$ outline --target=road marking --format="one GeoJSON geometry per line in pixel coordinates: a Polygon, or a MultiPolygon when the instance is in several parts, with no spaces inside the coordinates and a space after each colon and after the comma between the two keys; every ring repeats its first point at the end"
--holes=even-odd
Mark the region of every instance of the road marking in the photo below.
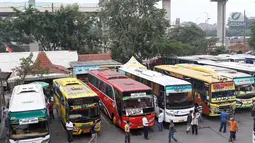
{"type": "Polygon", "coordinates": [[[101,113],[101,118],[109,125],[111,124],[106,120],[102,114],[101,113]]]}

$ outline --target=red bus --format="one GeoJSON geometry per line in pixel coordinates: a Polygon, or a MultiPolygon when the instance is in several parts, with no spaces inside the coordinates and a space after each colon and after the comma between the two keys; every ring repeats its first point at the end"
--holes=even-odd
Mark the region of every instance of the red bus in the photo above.
{"type": "Polygon", "coordinates": [[[132,123],[131,129],[143,128],[142,121],[143,116],[147,117],[149,123],[149,127],[155,126],[155,117],[152,90],[151,88],[141,83],[129,78],[126,76],[116,72],[114,72],[108,69],[96,69],[94,70],[90,70],[88,75],[88,79],[89,83],[88,84],[91,88],[91,89],[97,93],[101,101],[101,106],[104,111],[112,120],[115,125],[117,125],[123,129],[128,120],[132,123]]]}

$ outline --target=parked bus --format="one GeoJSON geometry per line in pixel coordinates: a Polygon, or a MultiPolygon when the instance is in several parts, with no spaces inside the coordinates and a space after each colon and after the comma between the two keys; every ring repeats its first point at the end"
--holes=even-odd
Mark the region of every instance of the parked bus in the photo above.
{"type": "Polygon", "coordinates": [[[19,85],[14,87],[10,101],[9,108],[8,121],[5,123],[8,123],[7,128],[8,126],[9,131],[8,135],[10,143],[26,143],[30,142],[31,143],[35,142],[42,143],[49,143],[50,139],[49,128],[49,124],[47,116],[47,112],[45,96],[43,92],[42,86],[38,84],[28,84],[24,85],[19,85]]]}
{"type": "Polygon", "coordinates": [[[117,125],[123,129],[127,121],[130,121],[132,125],[131,129],[143,128],[142,119],[145,115],[148,120],[148,126],[151,127],[155,125],[155,120],[154,122],[155,115],[154,110],[153,97],[151,88],[143,84],[129,78],[128,77],[116,72],[114,72],[108,69],[99,69],[97,70],[93,70],[89,71],[88,79],[89,85],[98,95],[101,101],[102,107],[107,115],[112,119],[113,123],[117,125]]]}
{"type": "Polygon", "coordinates": [[[238,72],[234,70],[224,68],[213,66],[203,65],[205,66],[193,64],[180,64],[177,66],[179,66],[196,70],[203,72],[217,74],[221,76],[230,78],[234,81],[236,89],[236,107],[239,108],[249,108],[253,106],[253,103],[255,99],[254,80],[254,79],[251,75],[240,72],[238,72]]]}
{"type": "Polygon", "coordinates": [[[96,93],[89,88],[86,84],[79,80],[75,78],[63,78],[61,79],[57,79],[53,80],[54,96],[55,103],[57,104],[57,108],[58,114],[61,120],[64,125],[66,123],[68,119],[74,123],[74,128],[73,133],[74,135],[78,135],[84,133],[89,133],[93,124],[93,121],[95,121],[97,130],[98,132],[101,128],[101,121],[99,107],[99,99],[96,93]]]}
{"type": "Polygon", "coordinates": [[[210,65],[220,67],[236,70],[236,71],[246,73],[251,75],[255,77],[255,66],[252,64],[233,62],[217,62],[205,60],[202,60],[198,62],[199,64],[204,65],[210,65]]]}
{"type": "Polygon", "coordinates": [[[193,95],[195,95],[195,102],[202,106],[203,108],[203,113],[210,116],[219,116],[221,112],[225,109],[232,111],[235,109],[236,101],[235,90],[235,86],[233,81],[229,78],[218,76],[214,74],[206,73],[193,70],[176,66],[170,65],[162,65],[154,67],[154,70],[162,73],[168,75],[183,79],[190,82],[193,86],[193,95]]]}
{"type": "Polygon", "coordinates": [[[160,73],[153,71],[144,69],[121,67],[123,68],[119,68],[119,72],[135,80],[147,85],[151,87],[153,91],[154,97],[155,110],[156,114],[159,114],[159,111],[163,111],[164,115],[164,121],[169,123],[171,119],[174,122],[186,122],[187,118],[187,116],[191,110],[194,110],[194,102],[192,94],[192,87],[190,83],[189,82],[172,77],[164,75],[160,73]]]}

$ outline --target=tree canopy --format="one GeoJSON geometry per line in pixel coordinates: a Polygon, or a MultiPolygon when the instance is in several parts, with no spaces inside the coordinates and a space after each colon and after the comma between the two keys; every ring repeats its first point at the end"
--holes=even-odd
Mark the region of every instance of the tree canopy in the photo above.
{"type": "Polygon", "coordinates": [[[100,24],[98,18],[93,14],[89,13],[85,13],[79,12],[79,6],[76,4],[64,7],[62,6],[58,11],[52,12],[44,11],[46,12],[41,12],[37,9],[31,6],[27,7],[24,11],[19,10],[14,8],[15,13],[11,18],[1,19],[0,24],[0,34],[5,33],[0,36],[0,41],[5,42],[0,44],[2,46],[9,45],[13,42],[19,42],[23,44],[28,44],[32,42],[38,42],[43,51],[66,50],[76,50],[80,53],[97,53],[100,47],[101,41],[101,28],[99,28],[100,24]],[[6,27],[2,29],[2,27],[6,27]]]}
{"type": "Polygon", "coordinates": [[[120,61],[127,61],[131,56],[135,56],[138,59],[142,59],[154,56],[158,53],[154,53],[160,44],[160,40],[164,37],[166,29],[168,22],[164,19],[165,11],[161,9],[156,8],[155,5],[159,0],[111,0],[110,2],[102,3],[103,8],[100,13],[100,17],[106,30],[104,33],[109,41],[109,47],[112,53],[112,57],[120,61]]]}

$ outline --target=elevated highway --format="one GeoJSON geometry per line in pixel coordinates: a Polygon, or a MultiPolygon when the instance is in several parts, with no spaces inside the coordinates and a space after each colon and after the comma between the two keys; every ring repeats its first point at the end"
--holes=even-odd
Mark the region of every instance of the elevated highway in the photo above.
{"type": "MultiPolygon", "coordinates": [[[[0,2],[0,16],[7,16],[13,13],[14,12],[12,8],[16,8],[20,10],[24,10],[25,8],[29,6],[29,2],[0,2]]],[[[73,4],[71,3],[59,3],[41,2],[35,2],[34,5],[39,11],[44,12],[46,11],[53,12],[59,9],[61,6],[61,5],[65,6],[73,4]]],[[[82,12],[97,12],[101,9],[100,8],[98,4],[99,3],[78,3],[79,7],[79,10],[82,12]]]]}

